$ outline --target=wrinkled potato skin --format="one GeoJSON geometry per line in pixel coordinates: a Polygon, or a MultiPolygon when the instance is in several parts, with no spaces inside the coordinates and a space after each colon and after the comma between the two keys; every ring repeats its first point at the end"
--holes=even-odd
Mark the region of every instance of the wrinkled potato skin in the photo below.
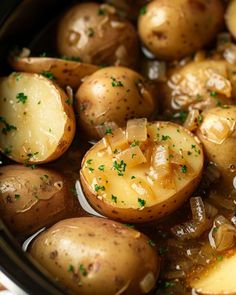
{"type": "Polygon", "coordinates": [[[167,0],[156,0],[147,5],[146,13],[145,13],[139,17],[138,28],[139,34],[142,41],[147,48],[160,59],[169,60],[174,60],[179,59],[200,49],[212,40],[213,40],[223,23],[223,14],[224,16],[223,6],[220,0],[211,0],[207,1],[203,0],[175,0],[171,1],[167,0]]]}
{"type": "Polygon", "coordinates": [[[160,262],[154,247],[150,246],[148,242],[148,238],[142,234],[121,224],[110,220],[92,217],[90,218],[75,218],[62,221],[56,224],[51,228],[40,235],[33,243],[30,250],[30,254],[55,277],[64,285],[74,292],[74,294],[89,295],[94,295],[133,294],[143,294],[138,283],[151,271],[157,280],[159,270],[160,262]],[[83,275],[80,270],[81,264],[86,271],[86,275],[83,275]],[[70,266],[74,267],[68,272],[70,266]]]}
{"type": "Polygon", "coordinates": [[[233,70],[233,65],[231,70],[226,61],[220,60],[205,60],[201,61],[193,61],[182,67],[175,68],[169,71],[167,81],[160,84],[160,94],[162,98],[162,109],[164,113],[169,113],[171,114],[178,111],[188,111],[192,109],[197,109],[201,110],[209,109],[216,106],[220,103],[223,105],[228,104],[233,104],[233,98],[235,90],[235,86],[234,77],[230,74],[233,70]],[[222,94],[218,92],[215,97],[211,96],[211,92],[216,92],[207,87],[207,85],[212,78],[214,74],[218,75],[224,79],[224,83],[227,85],[225,90],[222,90],[222,94]]]}
{"type": "Polygon", "coordinates": [[[78,4],[71,8],[64,16],[59,23],[57,37],[57,45],[59,54],[74,57],[80,57],[83,62],[93,64],[120,65],[132,67],[136,64],[138,56],[138,40],[136,32],[132,24],[127,21],[121,21],[116,13],[115,8],[111,7],[114,12],[109,12],[109,9],[104,9],[98,3],[89,2],[88,3],[78,4]],[[99,9],[103,9],[104,15],[99,14],[99,9]],[[124,52],[121,57],[119,54],[119,50],[124,52]],[[115,27],[117,22],[119,22],[118,26],[115,27]]]}
{"type": "MultiPolygon", "coordinates": [[[[45,226],[48,226],[64,218],[72,216],[79,208],[77,200],[70,191],[73,186],[69,184],[63,176],[53,171],[42,168],[33,169],[18,165],[9,165],[0,168],[0,216],[11,231],[13,233],[20,237],[26,237],[45,226]],[[55,186],[55,183],[59,183],[60,187],[55,186]]],[[[77,212],[77,214],[82,214],[82,210],[77,212]]]]}
{"type": "MultiPolygon", "coordinates": [[[[235,150],[236,142],[236,138],[231,136],[226,139],[222,144],[217,144],[212,142],[208,140],[201,131],[201,125],[197,131],[197,135],[203,145],[204,150],[208,160],[214,162],[217,166],[220,172],[225,185],[224,186],[225,190],[227,188],[232,189],[232,185],[233,179],[236,175],[236,155],[235,150]]],[[[236,107],[230,105],[228,109],[219,108],[215,108],[208,111],[202,113],[203,117],[203,123],[205,120],[209,120],[209,115],[214,114],[220,117],[222,116],[230,118],[236,123],[236,107]]]]}
{"type": "Polygon", "coordinates": [[[125,127],[127,119],[142,117],[150,118],[155,110],[156,102],[151,91],[144,81],[144,78],[136,72],[130,69],[122,67],[109,67],[100,70],[88,77],[78,90],[76,94],[79,116],[79,120],[82,130],[91,138],[96,139],[100,138],[96,131],[95,127],[106,122],[115,122],[120,127],[125,127]],[[112,78],[116,78],[116,82],[121,82],[123,86],[112,87],[112,78]],[[142,81],[139,88],[137,81],[142,81]]]}

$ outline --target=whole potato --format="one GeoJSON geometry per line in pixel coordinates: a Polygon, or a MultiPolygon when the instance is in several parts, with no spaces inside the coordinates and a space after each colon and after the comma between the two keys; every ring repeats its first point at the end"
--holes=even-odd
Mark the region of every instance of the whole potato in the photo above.
{"type": "Polygon", "coordinates": [[[127,21],[121,20],[118,16],[115,8],[107,4],[101,4],[90,2],[87,3],[77,4],[67,11],[59,23],[57,37],[57,42],[58,52],[62,55],[73,57],[80,57],[83,62],[95,64],[134,66],[136,64],[138,55],[138,41],[136,32],[132,24],[127,21]]]}
{"type": "Polygon", "coordinates": [[[76,294],[87,295],[98,295],[133,294],[137,295],[142,294],[147,294],[155,285],[159,271],[160,261],[156,253],[154,243],[141,233],[126,226],[110,220],[91,217],[86,218],[76,218],[64,220],[56,224],[48,230],[39,235],[33,243],[30,249],[30,254],[46,269],[64,285],[76,294]]]}
{"type": "Polygon", "coordinates": [[[167,81],[162,83],[161,84],[160,90],[162,98],[162,108],[165,113],[173,113],[179,111],[188,111],[192,109],[196,109],[203,110],[218,106],[219,105],[232,104],[233,102],[232,96],[234,95],[233,90],[233,77],[229,70],[229,66],[226,61],[220,60],[205,60],[201,61],[193,61],[182,67],[175,68],[169,71],[167,81]]]}
{"type": "Polygon", "coordinates": [[[226,24],[229,31],[236,40],[236,2],[235,0],[231,0],[228,5],[227,8],[225,15],[226,24]]]}
{"type": "Polygon", "coordinates": [[[8,165],[0,168],[0,215],[12,233],[16,234],[21,237],[27,236],[33,233],[43,227],[48,226],[64,218],[72,216],[78,207],[78,201],[72,194],[70,191],[72,188],[63,176],[51,170],[39,168],[33,170],[24,166],[16,165],[8,165]]]}
{"type": "Polygon", "coordinates": [[[214,108],[202,113],[203,121],[197,131],[197,135],[203,145],[208,160],[215,163],[221,173],[222,177],[226,184],[226,188],[232,189],[232,185],[233,179],[236,175],[236,155],[235,151],[236,141],[235,133],[236,119],[236,106],[230,105],[232,106],[227,106],[214,108]]]}
{"type": "Polygon", "coordinates": [[[138,29],[141,40],[148,49],[160,59],[171,60],[179,59],[198,50],[213,40],[223,23],[223,17],[224,15],[223,6],[220,0],[211,0],[207,1],[203,0],[156,0],[149,3],[141,12],[138,23],[138,29]]]}
{"type": "Polygon", "coordinates": [[[141,75],[130,69],[122,67],[108,67],[99,70],[87,78],[77,91],[76,96],[78,105],[79,121],[82,128],[90,138],[100,138],[104,135],[99,134],[100,127],[105,124],[112,123],[117,126],[123,127],[128,119],[136,117],[145,117],[150,118],[155,110],[156,103],[151,91],[141,75]]]}

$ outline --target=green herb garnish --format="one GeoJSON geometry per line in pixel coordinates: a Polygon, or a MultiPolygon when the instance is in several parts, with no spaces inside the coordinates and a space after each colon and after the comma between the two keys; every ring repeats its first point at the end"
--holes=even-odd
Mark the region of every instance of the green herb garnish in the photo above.
{"type": "Polygon", "coordinates": [[[16,95],[17,103],[18,103],[22,102],[20,103],[25,104],[27,99],[27,96],[22,92],[21,92],[16,95]]]}

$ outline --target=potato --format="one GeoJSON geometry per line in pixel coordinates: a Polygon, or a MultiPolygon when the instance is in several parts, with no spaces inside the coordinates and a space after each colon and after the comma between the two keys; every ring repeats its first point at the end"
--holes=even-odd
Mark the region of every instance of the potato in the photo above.
{"type": "Polygon", "coordinates": [[[179,59],[187,55],[191,54],[200,49],[214,39],[222,24],[224,15],[223,6],[220,0],[212,0],[208,1],[202,0],[156,0],[151,2],[141,12],[138,22],[138,29],[140,37],[145,46],[157,57],[160,59],[169,60],[174,60],[179,59]]]}
{"type": "Polygon", "coordinates": [[[122,67],[107,67],[109,68],[100,69],[85,80],[76,93],[76,97],[78,105],[79,119],[81,127],[89,137],[95,139],[100,138],[105,134],[99,131],[103,129],[103,125],[109,125],[110,122],[115,126],[125,126],[127,120],[136,117],[146,117],[150,118],[155,111],[156,103],[151,91],[141,75],[130,69],[122,67]]]}
{"type": "Polygon", "coordinates": [[[236,295],[236,282],[235,278],[236,260],[236,254],[235,249],[230,251],[222,256],[218,256],[216,260],[200,273],[193,273],[192,278],[190,275],[189,283],[192,288],[194,288],[195,294],[204,295],[236,295]]]}
{"type": "Polygon", "coordinates": [[[215,108],[202,113],[203,119],[202,123],[198,129],[196,134],[202,143],[208,160],[215,163],[223,178],[227,183],[227,187],[232,187],[232,183],[233,179],[236,175],[236,153],[234,152],[236,144],[235,132],[236,118],[236,106],[227,106],[215,108]]]}
{"type": "Polygon", "coordinates": [[[78,4],[69,9],[59,22],[57,37],[57,45],[59,54],[74,57],[79,57],[86,63],[101,65],[101,64],[110,65],[120,65],[132,67],[136,64],[139,50],[138,49],[138,40],[136,32],[132,24],[119,18],[115,8],[106,4],[101,5],[93,2],[78,4]]]}
{"type": "Polygon", "coordinates": [[[55,84],[50,80],[38,74],[20,73],[13,73],[12,75],[0,79],[0,130],[1,134],[0,141],[0,150],[6,155],[15,161],[21,163],[27,164],[45,163],[54,160],[62,155],[70,145],[73,139],[75,132],[75,121],[73,109],[71,104],[65,93],[55,84]]]}
{"type": "Polygon", "coordinates": [[[95,295],[132,294],[138,295],[141,294],[147,294],[155,285],[159,271],[160,260],[157,256],[153,242],[139,232],[119,223],[110,220],[91,217],[89,218],[77,218],[64,220],[56,224],[48,230],[39,235],[33,243],[30,249],[30,254],[61,283],[77,294],[86,295],[95,295]]]}
{"type": "Polygon", "coordinates": [[[232,88],[232,81],[233,77],[229,70],[229,66],[226,61],[214,60],[203,60],[205,61],[191,62],[183,67],[179,67],[169,72],[168,81],[161,84],[162,107],[165,112],[172,113],[178,111],[188,111],[192,109],[197,109],[202,110],[211,108],[220,105],[229,104],[233,104],[232,97],[233,93],[232,88]]]}
{"type": "Polygon", "coordinates": [[[128,122],[126,130],[118,129],[112,134],[109,134],[90,149],[85,156],[82,163],[81,174],[81,181],[84,192],[88,200],[93,207],[102,214],[116,220],[128,222],[144,222],[158,219],[169,214],[182,205],[184,201],[188,198],[198,185],[200,179],[203,166],[203,155],[201,147],[196,140],[191,132],[179,125],[169,122],[156,122],[145,124],[145,120],[137,119],[128,122]]]}
{"type": "Polygon", "coordinates": [[[228,30],[235,39],[236,39],[236,2],[235,0],[231,0],[231,2],[229,2],[225,15],[226,25],[228,29],[228,30]]]}
{"type": "Polygon", "coordinates": [[[62,87],[66,87],[68,85],[75,89],[81,84],[81,81],[84,77],[93,73],[99,69],[97,66],[74,61],[59,59],[60,58],[38,57],[22,57],[17,58],[10,59],[10,64],[14,70],[21,72],[35,73],[42,74],[53,79],[56,83],[62,87]]]}
{"type": "Polygon", "coordinates": [[[78,204],[77,198],[72,195],[71,191],[72,185],[60,174],[48,169],[40,168],[32,170],[32,169],[19,165],[8,165],[0,168],[0,215],[3,220],[12,233],[22,237],[28,236],[45,226],[48,226],[64,218],[73,216],[74,212],[77,212],[78,204]]]}

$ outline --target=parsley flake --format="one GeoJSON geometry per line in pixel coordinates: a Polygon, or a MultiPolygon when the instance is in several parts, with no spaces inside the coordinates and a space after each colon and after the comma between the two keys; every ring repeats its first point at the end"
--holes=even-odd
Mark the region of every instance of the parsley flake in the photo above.
{"type": "Polygon", "coordinates": [[[25,104],[27,99],[27,96],[22,92],[21,92],[16,95],[17,103],[18,103],[22,102],[20,103],[25,104]]]}

